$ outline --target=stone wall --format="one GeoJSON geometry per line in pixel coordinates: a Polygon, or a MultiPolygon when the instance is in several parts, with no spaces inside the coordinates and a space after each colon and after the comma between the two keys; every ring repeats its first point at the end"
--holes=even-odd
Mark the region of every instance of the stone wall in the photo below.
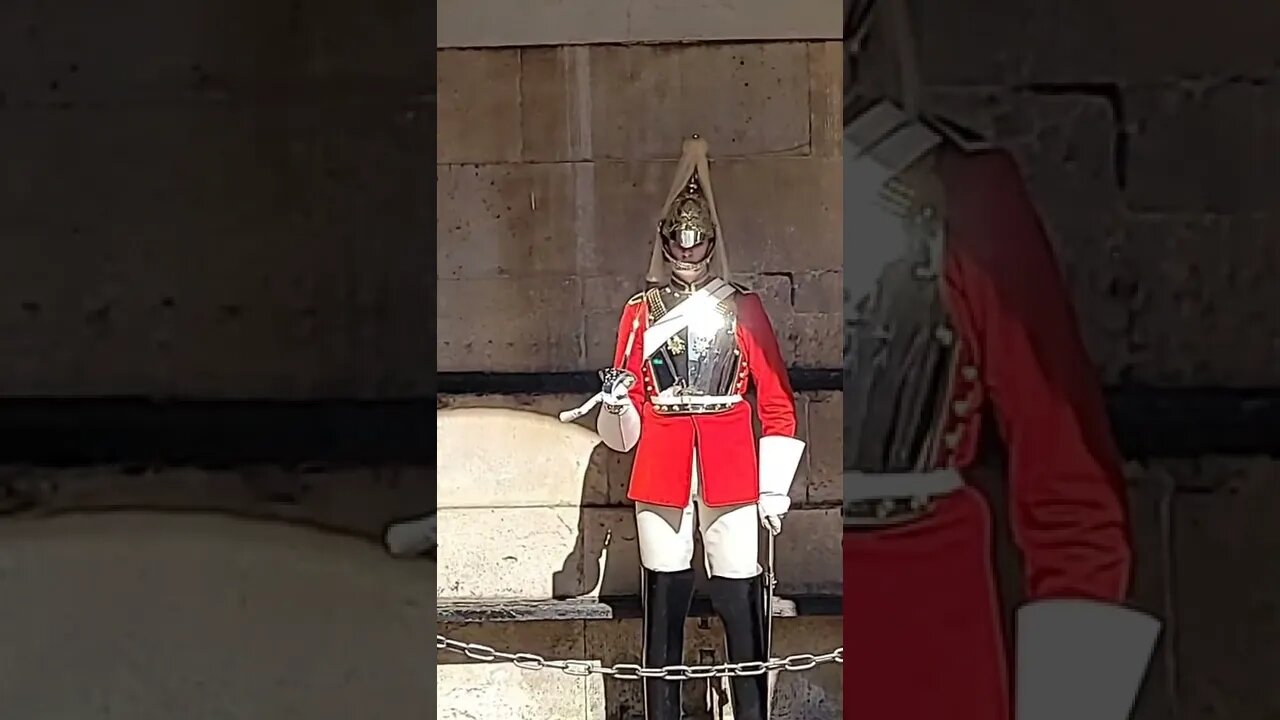
{"type": "Polygon", "coordinates": [[[623,302],[642,287],[654,225],[685,136],[697,132],[709,140],[713,157],[712,176],[732,267],[744,281],[764,292],[786,354],[797,366],[838,368],[840,348],[840,64],[838,43],[769,42],[751,44],[606,46],[443,51],[439,52],[438,233],[439,318],[437,358],[439,371],[547,372],[592,369],[610,364],[623,302]]]}
{"type": "MultiPolygon", "coordinates": [[[[1280,13],[1274,5],[1233,0],[1210,7],[1202,3],[1055,4],[968,0],[917,7],[930,103],[1014,149],[1040,203],[1072,288],[1089,348],[1107,383],[1251,388],[1280,385],[1280,331],[1277,232],[1277,122],[1280,13]]],[[[439,255],[441,278],[457,282],[459,307],[481,298],[508,313],[471,333],[472,324],[441,319],[441,342],[456,338],[461,347],[440,350],[441,369],[578,369],[598,366],[619,297],[606,295],[617,283],[578,278],[621,276],[595,256],[596,243],[622,242],[615,228],[635,225],[618,205],[618,182],[600,183],[606,168],[653,196],[662,190],[663,173],[641,173],[638,164],[674,153],[675,130],[650,131],[654,118],[693,112],[669,86],[633,88],[647,103],[623,105],[636,118],[607,131],[597,127],[599,65],[573,70],[573,93],[557,91],[554,111],[578,123],[557,122],[531,143],[517,68],[536,72],[520,50],[490,57],[500,93],[485,95],[482,114],[505,119],[505,129],[457,162],[517,162],[522,156],[559,166],[536,173],[484,177],[473,167],[470,193],[514,218],[493,231],[541,240],[517,243],[509,257],[488,249],[489,274],[439,255]],[[552,194],[592,200],[556,206],[597,209],[533,218],[532,207],[552,194]],[[568,323],[526,323],[548,305],[567,310],[568,323]],[[511,274],[521,259],[538,273],[496,283],[497,267],[511,274]],[[641,157],[589,159],[600,149],[624,146],[641,157]],[[511,351],[520,344],[536,348],[536,358],[511,351]],[[591,231],[551,232],[574,224],[591,231]],[[631,144],[618,141],[621,132],[634,133],[631,144]],[[576,241],[550,253],[568,235],[576,241]]],[[[1280,544],[1271,519],[1280,500],[1280,467],[1270,458],[1212,456],[1189,460],[1137,458],[1127,464],[1139,562],[1134,593],[1139,604],[1170,620],[1138,713],[1142,720],[1263,717],[1280,712],[1280,696],[1270,678],[1280,640],[1280,588],[1270,567],[1280,544]]],[[[802,366],[835,366],[819,344],[802,341],[806,311],[806,269],[768,260],[783,257],[750,245],[736,252],[737,268],[790,289],[791,310],[775,301],[790,355],[802,366]]],[[[631,53],[678,54],[693,48],[539,49],[528,54],[560,57],[557,68],[583,68],[583,56],[631,53]]],[[[638,267],[643,241],[639,236],[606,256],[627,259],[614,268],[638,267]]],[[[463,54],[441,58],[441,129],[450,123],[447,65],[463,54]]],[[[1001,551],[1009,597],[1017,587],[1016,559],[1007,542],[1001,551]]],[[[639,78],[612,75],[606,86],[625,96],[639,78]]],[[[784,250],[804,258],[824,252],[807,248],[807,231],[784,250]]],[[[775,207],[788,208],[794,188],[781,184],[775,207]]],[[[488,135],[478,126],[470,139],[451,138],[457,149],[488,135]]],[[[465,173],[452,167],[440,169],[442,199],[450,172],[465,173]]],[[[1001,507],[998,480],[986,483],[1001,507]]]]}
{"type": "MultiPolygon", "coordinates": [[[[654,224],[684,138],[695,131],[710,141],[711,171],[731,264],[741,280],[762,292],[786,357],[796,367],[835,368],[840,363],[840,45],[832,42],[767,41],[706,44],[600,45],[443,50],[439,53],[438,230],[438,365],[440,370],[541,373],[595,370],[611,363],[622,305],[643,286],[654,224]]],[[[581,465],[548,478],[547,448],[566,454],[578,435],[547,417],[580,403],[585,395],[454,395],[440,398],[436,426],[451,462],[440,471],[440,599],[480,603],[574,595],[637,595],[639,578],[632,511],[625,496],[631,458],[599,448],[591,431],[581,465]],[[456,426],[468,408],[502,409],[467,441],[456,426]],[[476,469],[499,474],[502,492],[490,493],[476,469]],[[515,461],[494,460],[498,446],[515,461]],[[471,479],[450,482],[458,471],[471,479]]],[[[799,399],[800,425],[812,448],[793,491],[794,508],[778,546],[780,594],[839,592],[840,407],[835,393],[809,393],[799,399]]],[[[439,667],[440,717],[586,717],[592,720],[629,720],[641,716],[639,684],[476,665],[445,654],[439,667]]],[[[440,631],[454,637],[559,658],[635,663],[640,654],[638,619],[445,625],[440,631]]],[[[780,677],[777,717],[801,720],[838,718],[842,707],[838,667],[780,677]]],[[[838,617],[780,618],[775,629],[779,653],[830,651],[840,643],[838,617]]],[[[694,663],[724,662],[715,620],[690,620],[687,661],[694,663]]],[[[705,708],[706,682],[686,683],[686,709],[705,708]]]]}
{"type": "Polygon", "coordinates": [[[5,3],[0,11],[0,236],[6,255],[0,274],[0,396],[118,395],[279,398],[424,396],[431,380],[431,341],[421,328],[430,311],[429,231],[430,63],[425,6],[400,0],[365,2],[357,14],[343,2],[269,3],[182,0],[133,3],[130,12],[88,4],[5,3]]]}
{"type": "MultiPolygon", "coordinates": [[[[212,400],[395,400],[425,396],[432,383],[430,241],[431,54],[426,4],[396,0],[305,2],[144,0],[123,6],[89,3],[0,3],[0,404],[4,404],[6,457],[28,460],[19,438],[37,437],[55,450],[64,436],[74,457],[82,435],[120,418],[107,396],[212,400]]],[[[428,627],[434,573],[426,561],[393,560],[377,545],[387,522],[429,511],[435,494],[426,467],[284,468],[275,466],[161,467],[150,447],[126,467],[0,467],[0,610],[7,619],[0,655],[0,717],[242,717],[377,718],[430,716],[428,627]]],[[[235,437],[204,416],[174,432],[183,456],[217,456],[235,437]]]]}

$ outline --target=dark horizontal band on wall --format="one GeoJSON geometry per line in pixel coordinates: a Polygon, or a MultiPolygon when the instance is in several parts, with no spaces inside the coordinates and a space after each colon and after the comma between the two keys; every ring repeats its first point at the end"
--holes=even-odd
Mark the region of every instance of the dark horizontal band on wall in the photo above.
{"type": "MultiPolygon", "coordinates": [[[[334,400],[320,401],[164,401],[111,398],[0,398],[0,464],[44,466],[137,465],[181,465],[216,468],[250,464],[346,466],[423,465],[434,462],[435,448],[432,398],[377,401],[334,400]]],[[[1280,455],[1280,388],[1231,389],[1122,387],[1107,393],[1114,432],[1127,457],[1193,457],[1203,455],[1280,455]]],[[[440,374],[441,394],[590,393],[598,387],[593,373],[538,375],[440,374]]],[[[792,372],[794,386],[802,391],[839,389],[839,371],[803,370],[792,372]]]]}
{"type": "MultiPolygon", "coordinates": [[[[1280,388],[1194,388],[1123,386],[1107,389],[1107,401],[1114,434],[1127,457],[1194,457],[1204,455],[1280,455],[1280,388]]],[[[599,389],[599,382],[594,372],[567,373],[441,373],[438,377],[441,394],[488,394],[591,393],[599,389]]],[[[789,374],[794,388],[801,392],[841,390],[842,382],[840,369],[792,369],[789,374]]]]}
{"type": "Polygon", "coordinates": [[[355,466],[422,465],[434,461],[433,403],[426,397],[402,400],[372,401],[338,400],[298,401],[245,400],[239,401],[180,400],[174,401],[122,398],[0,398],[0,464],[45,466],[138,465],[196,466],[213,468],[259,464],[296,466],[314,464],[330,467],[355,466]]]}

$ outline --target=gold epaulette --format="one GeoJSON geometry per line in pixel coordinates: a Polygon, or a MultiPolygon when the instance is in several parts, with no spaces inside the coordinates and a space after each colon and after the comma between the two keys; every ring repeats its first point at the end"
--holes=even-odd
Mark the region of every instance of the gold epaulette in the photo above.
{"type": "Polygon", "coordinates": [[[634,295],[627,301],[626,305],[628,306],[638,304],[644,301],[645,295],[643,291],[634,295]]]}
{"type": "Polygon", "coordinates": [[[661,289],[655,287],[647,290],[640,296],[647,301],[650,322],[655,322],[667,314],[667,309],[662,299],[661,289]]]}

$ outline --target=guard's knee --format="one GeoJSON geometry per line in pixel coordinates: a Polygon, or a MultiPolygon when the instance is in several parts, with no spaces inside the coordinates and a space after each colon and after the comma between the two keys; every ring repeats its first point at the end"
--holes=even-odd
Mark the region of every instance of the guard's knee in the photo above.
{"type": "Polygon", "coordinates": [[[646,537],[642,533],[638,540],[641,566],[649,570],[659,572],[679,572],[691,569],[694,555],[692,542],[678,536],[661,539],[646,537]]]}

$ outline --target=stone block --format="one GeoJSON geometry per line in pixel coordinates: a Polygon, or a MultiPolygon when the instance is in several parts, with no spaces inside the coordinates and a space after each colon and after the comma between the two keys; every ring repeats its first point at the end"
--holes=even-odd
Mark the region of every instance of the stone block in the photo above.
{"type": "MultiPolygon", "coordinates": [[[[803,672],[781,672],[776,675],[774,688],[772,720],[833,720],[844,717],[842,665],[831,663],[803,672]]],[[[774,620],[773,656],[785,657],[795,654],[821,655],[843,645],[843,626],[840,618],[786,618],[774,620]]]]}
{"type": "MultiPolygon", "coordinates": [[[[637,285],[636,291],[643,289],[643,277],[648,268],[656,233],[658,214],[675,172],[675,162],[593,162],[594,180],[583,200],[589,200],[592,213],[592,234],[584,236],[581,272],[587,275],[625,277],[637,285]]],[[[717,163],[713,163],[711,174],[719,211],[724,214],[717,163]]],[[[732,255],[734,241],[730,237],[728,246],[732,255]]]]}
{"type": "Polygon", "coordinates": [[[76,107],[87,104],[136,103],[216,102],[228,100],[313,103],[319,96],[329,103],[391,95],[397,103],[411,94],[425,93],[431,80],[430,59],[428,7],[424,4],[382,0],[366,4],[360,13],[350,13],[342,2],[327,1],[295,6],[238,0],[211,6],[187,1],[136,3],[129,15],[98,5],[6,5],[0,8],[0,82],[10,106],[42,105],[76,107]]]}
{"type": "Polygon", "coordinates": [[[1216,217],[1188,219],[1150,217],[1130,220],[1126,241],[1115,248],[1117,272],[1132,279],[1115,289],[1127,297],[1128,311],[1120,339],[1128,367],[1127,377],[1138,382],[1160,385],[1231,386],[1265,386],[1280,383],[1280,318],[1273,310],[1280,298],[1275,279],[1280,271],[1280,255],[1274,252],[1276,222],[1268,217],[1216,217]]]}
{"type": "Polygon", "coordinates": [[[1155,0],[1140,0],[1119,4],[1069,5],[1042,3],[1027,6],[1026,27],[1004,38],[1001,47],[1016,44],[1032,48],[1025,72],[1036,82],[1095,82],[1120,81],[1134,84],[1158,82],[1177,77],[1202,77],[1252,75],[1275,65],[1280,58],[1275,39],[1280,29],[1280,13],[1274,5],[1253,3],[1248,0],[1231,0],[1215,5],[1211,13],[1195,2],[1159,2],[1155,0]]]}
{"type": "Polygon", "coordinates": [[[829,369],[841,367],[843,363],[843,313],[798,313],[791,320],[790,338],[794,348],[793,362],[796,367],[816,369],[829,369]]]}
{"type": "MultiPolygon", "coordinates": [[[[525,670],[508,663],[487,663],[471,660],[459,654],[440,651],[436,677],[439,720],[503,720],[523,718],[547,718],[551,720],[575,720],[583,717],[590,695],[599,693],[600,675],[583,678],[552,670],[525,670]]],[[[447,637],[464,642],[478,643],[508,652],[533,653],[551,660],[580,660],[588,656],[582,621],[557,621],[553,622],[495,623],[440,626],[439,632],[447,637]]]]}
{"type": "MultiPolygon", "coordinates": [[[[926,4],[918,1],[911,2],[920,57],[920,75],[927,83],[937,85],[973,85],[992,86],[1016,83],[1027,79],[1026,67],[1036,42],[1043,39],[1027,37],[1026,29],[1035,15],[1043,11],[1044,6],[1011,0],[987,0],[977,3],[926,4]]],[[[892,48],[887,23],[879,22],[867,45],[864,63],[876,69],[888,62],[892,48]]]]}
{"type": "Polygon", "coordinates": [[[0,115],[0,149],[9,160],[0,173],[6,192],[0,202],[11,266],[23,268],[0,291],[0,323],[19,343],[0,365],[7,394],[241,397],[387,397],[426,391],[430,358],[420,307],[429,282],[413,192],[420,178],[410,158],[417,126],[392,112],[319,109],[306,111],[225,106],[197,109],[186,107],[96,109],[77,112],[34,110],[0,115]]]}
{"type": "Polygon", "coordinates": [[[839,504],[843,498],[843,407],[842,392],[811,393],[806,404],[807,414],[805,425],[807,432],[806,458],[808,479],[808,492],[807,503],[812,504],[839,504]]]}
{"type": "Polygon", "coordinates": [[[562,276],[574,274],[579,264],[578,249],[584,238],[580,234],[578,203],[591,203],[591,197],[580,195],[575,178],[578,169],[571,165],[502,164],[437,166],[437,273],[440,278],[478,278],[562,276]]]}
{"type": "MultiPolygon", "coordinates": [[[[596,410],[575,421],[573,426],[565,426],[557,433],[545,425],[563,411],[577,407],[588,398],[589,394],[534,394],[500,395],[471,394],[467,395],[442,395],[437,398],[438,417],[453,411],[469,410],[488,414],[498,410],[522,412],[509,414],[497,425],[525,454],[535,452],[535,467],[543,467],[544,475],[560,465],[577,467],[582,462],[578,452],[571,450],[566,457],[558,453],[549,454],[527,439],[522,440],[522,425],[536,424],[562,440],[570,438],[570,445],[591,440],[595,435],[596,410]],[[531,415],[540,416],[536,421],[531,415]]],[[[616,498],[625,496],[631,454],[622,455],[609,449],[597,441],[590,453],[580,481],[548,480],[550,487],[560,486],[561,490],[541,495],[544,500],[564,496],[580,486],[580,495],[572,504],[595,506],[621,503],[616,498]]],[[[487,458],[494,467],[509,471],[518,468],[514,461],[499,457],[487,458]]],[[[484,460],[477,449],[466,448],[478,467],[484,460]]],[[[465,478],[459,478],[459,492],[465,493],[465,478]]],[[[498,493],[494,505],[501,505],[505,494],[498,493]]],[[[469,426],[478,431],[476,424],[488,429],[489,423],[485,421],[469,426]]],[[[453,438],[464,438],[468,433],[452,433],[453,438]]],[[[503,449],[490,443],[490,450],[503,449]]]]}
{"type": "MultiPolygon", "coordinates": [[[[1151,83],[1177,77],[1249,76],[1274,65],[1279,57],[1273,40],[1280,25],[1280,11],[1243,0],[1230,0],[1209,13],[1193,2],[1162,3],[1152,0],[1115,4],[1075,5],[988,0],[981,3],[917,6],[915,16],[922,58],[921,73],[928,83],[939,85],[997,86],[1024,83],[1151,83]]],[[[886,55],[881,31],[869,44],[868,54],[886,55]]]]}
{"type": "Polygon", "coordinates": [[[815,157],[841,158],[843,150],[843,98],[844,46],[842,42],[822,42],[808,45],[809,72],[810,142],[810,154],[815,157]]]}
{"type": "Polygon", "coordinates": [[[105,708],[142,720],[182,717],[209,720],[219,717],[298,713],[319,720],[359,717],[425,716],[433,684],[425,630],[432,623],[434,575],[429,565],[392,559],[370,543],[280,523],[260,523],[211,515],[116,512],[50,517],[5,517],[0,524],[0,609],[12,622],[0,647],[0,693],[6,712],[21,717],[101,717],[105,708]]]}
{"type": "Polygon", "coordinates": [[[503,279],[439,280],[438,290],[441,309],[438,319],[438,371],[545,372],[576,370],[582,368],[581,285],[574,277],[548,279],[503,279]]]}
{"type": "Polygon", "coordinates": [[[1280,536],[1272,531],[1280,505],[1280,467],[1270,459],[1253,459],[1216,492],[1178,494],[1174,503],[1173,555],[1178,565],[1173,582],[1177,613],[1176,639],[1179,718],[1202,720],[1243,716],[1262,717],[1280,713],[1280,694],[1272,669],[1280,665],[1280,576],[1268,571],[1280,550],[1280,536]]]}
{"type": "Polygon", "coordinates": [[[842,267],[842,197],[843,171],[839,159],[790,158],[727,160],[715,164],[712,173],[719,213],[731,251],[731,261],[735,272],[753,272],[831,270],[842,267]]]}
{"type": "Polygon", "coordinates": [[[520,49],[520,93],[522,104],[517,114],[522,138],[522,159],[528,162],[588,161],[594,158],[594,138],[593,119],[594,89],[592,79],[594,47],[585,45],[552,47],[527,47],[520,49]]]}
{"type": "Polygon", "coordinates": [[[754,273],[734,273],[733,280],[744,286],[747,290],[759,296],[764,307],[773,324],[778,325],[793,314],[794,279],[791,273],[784,272],[754,273]]]}
{"type": "Polygon", "coordinates": [[[801,94],[809,81],[805,44],[770,43],[746,45],[604,46],[525,49],[523,53],[523,124],[526,160],[539,161],[676,159],[683,139],[695,131],[710,141],[713,156],[739,156],[770,153],[805,154],[808,148],[808,119],[795,110],[808,106],[808,98],[801,94]],[[675,77],[684,78],[674,89],[668,79],[675,77]]]}
{"type": "Polygon", "coordinates": [[[809,50],[804,43],[764,43],[745,45],[733,44],[662,46],[598,46],[590,55],[592,148],[596,159],[678,159],[682,141],[694,132],[709,141],[712,157],[737,157],[770,154],[809,154],[809,50]]]}
{"type": "MultiPolygon", "coordinates": [[[[586,354],[584,368],[595,369],[613,366],[619,331],[619,313],[603,312],[589,312],[584,316],[585,350],[586,354]]],[[[636,347],[641,347],[638,340],[636,347]]]]}
{"type": "Polygon", "coordinates": [[[1169,86],[1128,90],[1125,96],[1132,130],[1129,148],[1129,182],[1125,195],[1131,210],[1149,213],[1210,213],[1221,214],[1273,211],[1280,196],[1275,189],[1280,185],[1280,165],[1259,158],[1274,157],[1280,148],[1280,129],[1272,120],[1280,111],[1280,85],[1228,81],[1207,87],[1169,86]]]}
{"type": "MultiPolygon", "coordinates": [[[[588,482],[596,453],[604,451],[598,434],[579,425],[562,423],[553,416],[530,411],[495,408],[460,408],[436,411],[437,463],[437,500],[439,508],[578,507],[588,500],[588,482]]],[[[604,495],[604,487],[595,487],[590,499],[599,501],[604,495]]]]}
{"type": "Polygon", "coordinates": [[[521,160],[521,57],[518,49],[492,49],[488,50],[442,50],[437,52],[437,163],[476,163],[515,162],[521,160]]]}
{"type": "Polygon", "coordinates": [[[712,157],[816,154],[809,139],[814,117],[827,134],[823,156],[839,157],[832,133],[841,111],[827,87],[840,77],[831,67],[838,56],[810,52],[816,45],[796,41],[746,44],[604,45],[457,51],[441,51],[438,162],[453,163],[673,160],[679,157],[682,140],[695,132],[710,141],[712,157]],[[475,117],[487,118],[477,127],[475,117]]]}
{"type": "Polygon", "coordinates": [[[586,0],[539,2],[525,14],[513,14],[505,4],[491,0],[450,0],[439,7],[437,41],[440,47],[488,47],[601,43],[619,44],[704,41],[785,40],[812,38],[836,39],[840,23],[837,5],[825,0],[804,0],[781,6],[766,0],[735,0],[731,2],[674,2],[670,0],[632,0],[604,5],[586,0]]]}
{"type": "Polygon", "coordinates": [[[800,313],[820,313],[843,314],[843,272],[839,270],[819,270],[794,274],[794,311],[800,313]]]}
{"type": "Polygon", "coordinates": [[[815,594],[840,595],[843,589],[843,568],[841,560],[841,547],[843,526],[840,508],[825,509],[804,509],[792,511],[785,516],[783,532],[777,537],[776,556],[779,594],[815,594]]]}
{"type": "Polygon", "coordinates": [[[644,267],[631,275],[585,277],[583,280],[584,308],[591,312],[612,313],[617,321],[622,315],[623,309],[627,302],[645,289],[643,279],[644,267]]]}
{"type": "Polygon", "coordinates": [[[584,587],[582,557],[577,549],[585,537],[583,531],[584,513],[577,508],[541,507],[500,508],[443,509],[438,515],[438,549],[437,554],[438,598],[451,600],[492,598],[545,599],[561,596],[591,594],[593,587],[584,587]]]}

